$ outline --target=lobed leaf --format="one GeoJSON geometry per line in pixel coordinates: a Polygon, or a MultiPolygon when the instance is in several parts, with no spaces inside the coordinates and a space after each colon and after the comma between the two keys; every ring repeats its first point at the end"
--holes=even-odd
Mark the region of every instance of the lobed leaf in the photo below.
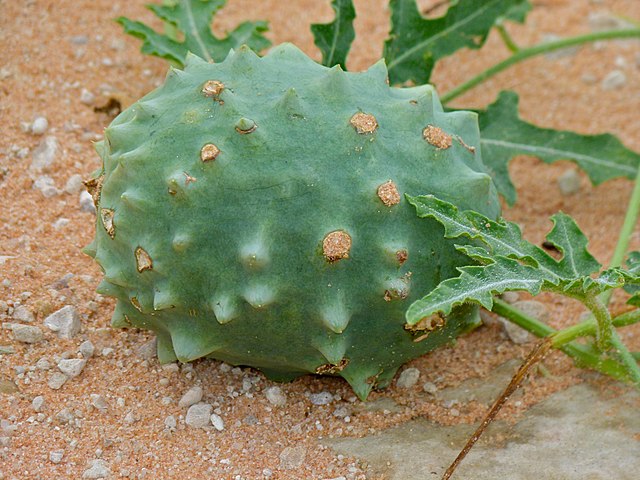
{"type": "Polygon", "coordinates": [[[335,17],[334,21],[327,24],[312,24],[311,28],[316,46],[322,51],[322,65],[329,67],[339,64],[346,71],[346,58],[355,37],[355,31],[353,25],[353,21],[356,15],[355,9],[351,0],[333,0],[331,5],[335,13],[335,17]]]}
{"type": "Polygon", "coordinates": [[[438,60],[454,53],[461,48],[479,49],[484,43],[491,29],[499,19],[508,15],[516,18],[522,13],[511,9],[528,2],[524,0],[485,0],[481,2],[465,0],[453,3],[444,16],[433,19],[424,18],[418,9],[415,0],[391,0],[389,4],[391,12],[391,28],[388,38],[385,42],[383,55],[387,63],[391,83],[402,83],[410,80],[418,84],[428,83],[433,67],[438,60]]]}
{"type": "Polygon", "coordinates": [[[167,35],[161,34],[140,22],[121,17],[115,20],[124,27],[125,32],[143,40],[141,51],[146,54],[164,58],[179,67],[183,67],[188,52],[195,54],[208,61],[223,61],[230,49],[239,47],[244,44],[258,52],[270,46],[271,42],[261,34],[268,29],[267,23],[263,21],[242,23],[224,38],[220,39],[214,36],[211,31],[211,25],[212,19],[216,12],[225,5],[226,0],[179,0],[162,6],[153,4],[146,6],[168,25],[184,33],[184,41],[181,42],[167,35]]]}
{"type": "Polygon", "coordinates": [[[571,132],[541,128],[521,120],[518,115],[518,97],[516,93],[505,91],[500,93],[498,99],[485,110],[479,113],[479,122],[481,133],[481,151],[483,159],[500,193],[510,205],[516,201],[516,193],[508,173],[508,163],[517,155],[531,155],[539,158],[547,164],[560,160],[571,160],[586,172],[592,183],[596,185],[613,178],[620,177],[634,178],[640,165],[640,154],[626,148],[617,138],[610,134],[592,135],[583,135],[571,132]]]}
{"type": "MultiPolygon", "coordinates": [[[[449,314],[453,307],[470,301],[491,309],[493,301],[492,296],[511,290],[524,290],[534,295],[543,290],[555,291],[572,297],[583,298],[622,286],[638,278],[634,269],[626,270],[615,268],[606,270],[597,276],[592,276],[602,267],[587,250],[587,240],[572,218],[560,212],[552,217],[554,226],[546,237],[562,254],[562,258],[557,260],[538,247],[523,239],[519,227],[515,224],[504,220],[494,221],[472,211],[460,211],[453,205],[430,195],[414,197],[407,195],[407,199],[416,209],[418,217],[432,217],[444,226],[446,238],[466,238],[471,240],[472,244],[456,245],[457,249],[477,261],[480,265],[461,267],[459,277],[447,279],[426,296],[412,304],[406,312],[407,322],[412,325],[433,314],[449,314]]],[[[634,254],[633,261],[640,260],[634,254]]]]}

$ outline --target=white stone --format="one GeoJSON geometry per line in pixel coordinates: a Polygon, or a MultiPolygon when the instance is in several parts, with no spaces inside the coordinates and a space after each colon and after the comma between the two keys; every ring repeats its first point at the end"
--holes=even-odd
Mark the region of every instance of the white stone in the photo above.
{"type": "Polygon", "coordinates": [[[93,406],[97,409],[103,412],[107,411],[109,407],[109,405],[105,398],[101,395],[97,394],[90,394],[90,401],[93,406]]]}
{"type": "Polygon", "coordinates": [[[281,388],[277,386],[273,386],[265,389],[265,396],[269,402],[271,404],[275,406],[282,407],[286,404],[287,400],[286,395],[283,393],[281,388]]]}
{"type": "Polygon", "coordinates": [[[80,346],[79,347],[79,351],[85,359],[92,357],[95,351],[95,348],[93,344],[90,340],[85,340],[87,341],[82,342],[80,346]]]}
{"type": "Polygon", "coordinates": [[[281,452],[279,456],[280,460],[280,468],[286,470],[298,469],[303,466],[306,456],[306,448],[302,446],[298,446],[294,447],[287,447],[281,452]]]}
{"type": "Polygon", "coordinates": [[[45,401],[44,396],[40,395],[33,398],[32,403],[32,408],[33,408],[35,412],[40,412],[44,409],[45,403],[45,401]]]}
{"type": "Polygon", "coordinates": [[[329,392],[324,391],[317,393],[308,395],[312,404],[320,406],[321,405],[327,405],[333,401],[333,395],[329,392]]]}
{"type": "Polygon", "coordinates": [[[82,190],[83,182],[82,176],[79,174],[75,174],[69,177],[65,185],[64,189],[66,193],[71,194],[78,194],[82,190]]]}
{"type": "Polygon", "coordinates": [[[204,403],[200,403],[190,406],[187,412],[185,419],[185,423],[189,426],[193,428],[201,428],[205,427],[210,424],[210,420],[212,409],[212,405],[204,403]]]}
{"type": "Polygon", "coordinates": [[[50,376],[48,381],[48,385],[51,389],[56,390],[60,389],[68,379],[66,375],[60,372],[53,372],[50,376]]]}
{"type": "Polygon", "coordinates": [[[82,477],[84,479],[103,479],[108,477],[111,473],[108,464],[104,460],[100,459],[96,459],[91,461],[91,465],[88,469],[83,472],[82,477]]]}
{"type": "Polygon", "coordinates": [[[574,169],[569,169],[562,174],[558,179],[558,186],[560,191],[562,195],[567,196],[573,195],[579,191],[581,186],[581,179],[579,173],[574,169]]]}
{"type": "Polygon", "coordinates": [[[49,126],[48,121],[45,117],[40,116],[35,118],[31,126],[31,132],[35,135],[43,135],[47,130],[49,126]]]}
{"type": "Polygon", "coordinates": [[[16,307],[13,312],[12,317],[15,320],[24,322],[29,323],[34,322],[35,318],[33,314],[28,307],[24,305],[20,305],[16,307]]]}
{"type": "Polygon", "coordinates": [[[219,431],[224,431],[224,422],[222,418],[218,415],[217,414],[213,414],[210,416],[210,420],[215,429],[219,431]]]}
{"type": "Polygon", "coordinates": [[[203,396],[203,390],[201,386],[195,386],[191,388],[183,395],[178,404],[178,406],[183,408],[192,406],[192,405],[196,404],[202,400],[203,396]]]}
{"type": "Polygon", "coordinates": [[[420,375],[420,371],[416,368],[410,367],[412,368],[407,368],[401,372],[396,384],[399,388],[403,388],[407,389],[413,387],[418,381],[420,375]]]}
{"type": "Polygon", "coordinates": [[[31,344],[40,342],[40,341],[44,340],[44,335],[42,331],[39,327],[35,326],[26,325],[20,324],[11,324],[14,339],[20,342],[31,344]]]}
{"type": "Polygon", "coordinates": [[[53,451],[49,453],[49,459],[52,463],[57,464],[59,464],[62,460],[64,455],[64,451],[62,450],[56,450],[58,451],[53,451]]]}
{"type": "Polygon", "coordinates": [[[175,429],[177,426],[177,422],[174,416],[170,415],[165,418],[164,423],[165,427],[171,429],[175,429]]]}
{"type": "Polygon", "coordinates": [[[36,179],[33,185],[36,189],[40,191],[45,198],[50,198],[56,196],[61,192],[56,188],[52,178],[48,176],[41,176],[36,179]]]}
{"type": "Polygon", "coordinates": [[[74,358],[70,359],[63,359],[58,363],[58,367],[62,373],[64,373],[68,377],[72,378],[80,375],[86,364],[86,359],[81,359],[74,358]]]}
{"type": "Polygon", "coordinates": [[[91,213],[95,213],[95,206],[93,200],[93,198],[89,192],[83,189],[79,196],[79,204],[81,212],[91,213]]]}
{"type": "Polygon", "coordinates": [[[44,324],[46,326],[51,330],[57,333],[59,338],[68,339],[73,338],[81,329],[80,317],[75,307],[68,305],[50,315],[45,319],[44,324]]]}
{"type": "Polygon", "coordinates": [[[425,382],[423,385],[423,391],[431,395],[435,395],[438,391],[438,387],[432,382],[425,382]]]}
{"type": "Polygon", "coordinates": [[[58,150],[58,141],[56,137],[50,136],[46,136],[34,150],[32,154],[32,159],[31,168],[39,171],[43,171],[47,169],[52,165],[58,150]]]}
{"type": "Polygon", "coordinates": [[[619,89],[626,85],[627,81],[626,75],[623,71],[619,70],[614,70],[605,76],[606,77],[602,80],[601,87],[603,90],[608,91],[612,90],[619,89]]]}

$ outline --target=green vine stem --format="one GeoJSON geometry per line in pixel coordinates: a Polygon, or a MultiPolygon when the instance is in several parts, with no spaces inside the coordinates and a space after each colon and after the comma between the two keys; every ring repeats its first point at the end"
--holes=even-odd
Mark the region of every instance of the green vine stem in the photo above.
{"type": "Polygon", "coordinates": [[[503,24],[500,23],[495,26],[498,32],[506,47],[513,53],[517,53],[520,49],[506,29],[503,24]]]}
{"type": "Polygon", "coordinates": [[[513,65],[535,56],[566,48],[585,44],[597,41],[630,38],[640,38],[640,29],[634,29],[612,30],[587,34],[568,38],[553,42],[541,44],[531,47],[520,49],[510,57],[503,61],[491,67],[464,83],[441,96],[442,103],[445,104],[458,97],[464,93],[513,65]]]}
{"type": "MultiPolygon", "coordinates": [[[[502,300],[495,298],[491,311],[508,319],[526,330],[539,337],[552,336],[553,347],[562,351],[574,359],[579,366],[593,369],[618,380],[625,382],[631,381],[637,383],[636,377],[638,368],[637,364],[630,366],[626,360],[624,366],[611,359],[602,357],[599,352],[587,346],[572,343],[575,339],[585,336],[595,336],[597,327],[596,321],[592,318],[564,330],[558,331],[534,318],[525,314],[502,300]]],[[[613,327],[621,327],[640,322],[640,308],[631,312],[615,317],[612,321],[613,327]]],[[[614,348],[619,347],[614,342],[614,348]]]]}
{"type": "MultiPolygon", "coordinates": [[[[640,213],[640,168],[638,168],[634,186],[621,230],[618,238],[618,242],[614,251],[610,264],[610,268],[620,267],[627,253],[629,244],[640,213]]],[[[613,291],[609,290],[600,296],[601,301],[606,305],[609,303],[613,291]]]]}

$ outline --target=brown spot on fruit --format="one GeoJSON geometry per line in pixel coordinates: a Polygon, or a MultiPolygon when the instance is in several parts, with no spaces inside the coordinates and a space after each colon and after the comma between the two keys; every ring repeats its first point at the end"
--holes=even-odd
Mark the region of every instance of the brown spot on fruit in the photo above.
{"type": "Polygon", "coordinates": [[[351,125],[355,128],[358,134],[366,134],[373,133],[377,129],[378,125],[376,119],[372,114],[368,114],[363,112],[358,112],[351,117],[350,121],[351,125]]]}
{"type": "Polygon", "coordinates": [[[137,269],[140,273],[146,270],[152,270],[153,266],[152,260],[149,254],[141,247],[136,247],[135,254],[137,269]]]}
{"type": "Polygon", "coordinates": [[[104,175],[87,180],[83,182],[87,189],[87,190],[92,197],[94,205],[97,209],[100,199],[101,192],[104,175]]]}
{"type": "Polygon", "coordinates": [[[203,146],[200,153],[200,157],[203,162],[213,161],[219,155],[220,151],[218,147],[214,144],[210,143],[203,146]]]}
{"type": "Polygon", "coordinates": [[[104,208],[100,210],[100,215],[103,226],[109,237],[113,239],[115,236],[115,225],[113,220],[115,212],[111,209],[104,208]]]}
{"type": "Polygon", "coordinates": [[[377,194],[380,199],[386,206],[390,207],[394,205],[399,204],[401,199],[400,195],[394,182],[390,180],[379,186],[377,190],[377,194]]]}
{"type": "Polygon", "coordinates": [[[140,312],[142,313],[142,308],[137,298],[138,297],[132,297],[130,300],[132,305],[140,312]]]}
{"type": "Polygon", "coordinates": [[[408,251],[405,249],[401,249],[396,252],[396,258],[400,265],[404,264],[408,258],[408,251]]]}
{"type": "Polygon", "coordinates": [[[452,137],[440,128],[432,125],[428,125],[423,131],[423,138],[429,143],[439,149],[447,149],[451,147],[452,143],[452,137]]]}
{"type": "Polygon", "coordinates": [[[218,100],[219,95],[221,94],[224,89],[224,85],[222,82],[215,80],[210,80],[204,83],[202,88],[202,92],[206,97],[210,97],[218,100]]]}
{"type": "Polygon", "coordinates": [[[315,369],[315,373],[322,375],[331,375],[336,374],[342,371],[349,363],[349,359],[343,357],[338,364],[333,364],[329,363],[321,365],[315,369]]]}
{"type": "Polygon", "coordinates": [[[348,258],[352,242],[348,233],[340,230],[331,232],[325,236],[322,246],[323,246],[323,254],[328,261],[333,262],[348,258]]]}
{"type": "Polygon", "coordinates": [[[183,173],[185,177],[185,185],[189,185],[190,183],[194,183],[198,180],[196,178],[190,175],[186,172],[183,172],[183,173]]]}
{"type": "Polygon", "coordinates": [[[425,340],[431,332],[439,330],[445,326],[446,322],[446,318],[439,312],[422,318],[417,324],[413,325],[405,324],[404,328],[413,334],[422,334],[413,340],[416,343],[425,340]]]}

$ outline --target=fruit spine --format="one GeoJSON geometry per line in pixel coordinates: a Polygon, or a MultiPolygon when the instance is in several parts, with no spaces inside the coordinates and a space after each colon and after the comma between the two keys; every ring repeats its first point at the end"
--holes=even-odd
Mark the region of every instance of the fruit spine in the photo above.
{"type": "Polygon", "coordinates": [[[185,362],[206,356],[259,369],[272,379],[287,380],[306,373],[342,375],[362,399],[374,388],[387,385],[401,364],[447,342],[477,321],[475,309],[463,307],[447,318],[429,318],[413,329],[405,328],[404,313],[411,302],[457,272],[455,268],[465,263],[435,221],[419,219],[402,194],[433,194],[464,208],[472,208],[494,218],[500,211],[494,187],[480,159],[478,126],[473,112],[444,112],[432,87],[389,88],[385,63],[379,62],[363,73],[349,73],[317,64],[292,45],[283,44],[261,59],[246,47],[230,53],[224,62],[212,65],[190,55],[184,71],[171,69],[165,84],[122,112],[105,131],[105,140],[97,145],[104,168],[90,183],[98,211],[95,241],[86,249],[104,269],[104,279],[97,290],[118,300],[112,321],[114,326],[147,328],[157,332],[159,360],[185,362]]]}

